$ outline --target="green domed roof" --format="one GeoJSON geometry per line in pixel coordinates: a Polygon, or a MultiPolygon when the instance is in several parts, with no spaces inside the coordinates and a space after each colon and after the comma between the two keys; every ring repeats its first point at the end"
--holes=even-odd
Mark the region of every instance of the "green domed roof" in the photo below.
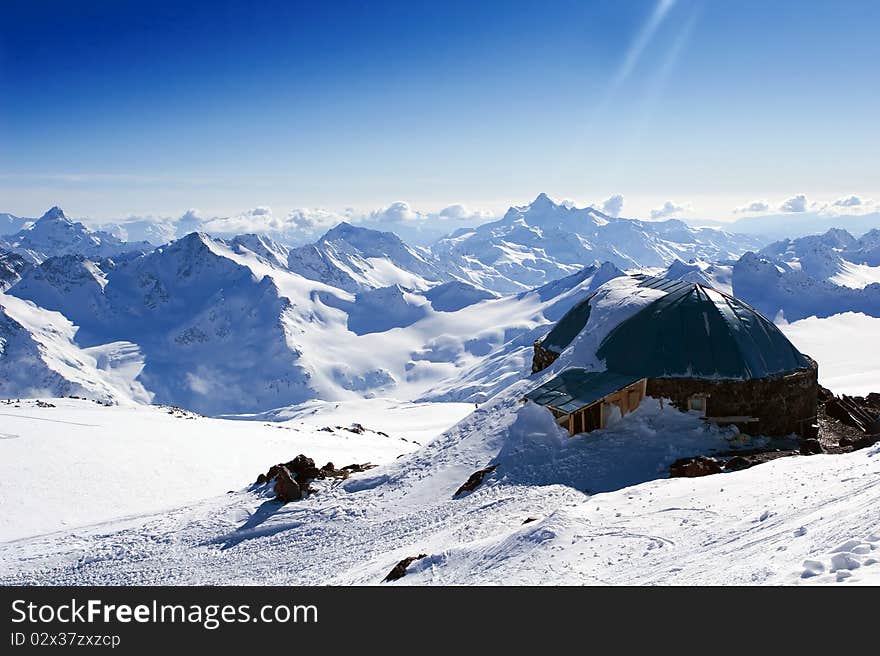
{"type": "Polygon", "coordinates": [[[645,277],[639,285],[668,292],[613,329],[602,342],[596,355],[604,360],[608,371],[648,377],[684,377],[738,379],[762,378],[811,367],[810,363],[781,332],[775,325],[746,303],[712,288],[695,283],[645,277]]]}

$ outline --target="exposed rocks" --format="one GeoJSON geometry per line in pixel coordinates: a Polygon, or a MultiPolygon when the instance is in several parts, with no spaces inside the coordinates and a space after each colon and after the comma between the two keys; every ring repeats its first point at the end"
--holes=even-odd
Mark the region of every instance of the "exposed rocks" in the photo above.
{"type": "Polygon", "coordinates": [[[273,490],[278,500],[284,503],[301,499],[303,495],[303,491],[297,481],[293,479],[289,470],[284,466],[281,465],[276,476],[273,490]]]}
{"type": "Polygon", "coordinates": [[[800,453],[804,455],[822,454],[824,450],[818,438],[811,438],[800,441],[800,453]]]}
{"type": "Polygon", "coordinates": [[[525,519],[522,523],[522,525],[523,525],[536,521],[538,521],[538,519],[539,518],[530,516],[525,519]]]}
{"type": "Polygon", "coordinates": [[[825,453],[843,453],[874,444],[880,436],[880,426],[875,422],[880,412],[880,394],[874,392],[862,397],[835,396],[831,391],[823,388],[824,392],[820,391],[818,402],[819,439],[825,453]]]}
{"type": "Polygon", "coordinates": [[[409,565],[416,561],[427,557],[427,554],[420,554],[417,556],[412,556],[405,558],[396,564],[384,579],[384,581],[393,581],[401,578],[405,575],[409,565]]]}
{"type": "Polygon", "coordinates": [[[880,432],[880,419],[877,412],[873,406],[866,402],[864,397],[850,397],[845,394],[828,400],[825,404],[825,411],[827,415],[867,433],[880,432]]]}
{"type": "Polygon", "coordinates": [[[478,487],[482,482],[485,475],[494,471],[497,467],[497,465],[491,465],[472,473],[465,483],[461,485],[459,489],[454,493],[453,497],[456,497],[463,493],[472,491],[478,487]]]}
{"type": "Polygon", "coordinates": [[[856,438],[842,438],[840,441],[840,447],[847,447],[851,450],[858,450],[872,446],[880,441],[880,434],[874,434],[856,438]]]}
{"type": "Polygon", "coordinates": [[[351,474],[366,471],[377,466],[370,463],[348,465],[338,470],[331,461],[320,468],[315,467],[314,460],[300,453],[293,459],[286,463],[281,463],[271,466],[266,473],[259,473],[254,485],[264,485],[274,480],[273,490],[276,495],[276,499],[284,503],[301,499],[314,491],[310,485],[312,480],[321,480],[330,478],[346,480],[351,474]]]}
{"type": "Polygon", "coordinates": [[[745,456],[735,456],[724,462],[724,471],[740,471],[751,467],[759,463],[745,456]]]}
{"type": "Polygon", "coordinates": [[[175,418],[188,419],[195,419],[200,416],[198,414],[177,406],[169,405],[171,406],[162,406],[166,408],[167,414],[174,416],[175,418]]]}
{"type": "Polygon", "coordinates": [[[540,340],[536,340],[534,343],[532,367],[532,373],[536,373],[545,369],[551,365],[559,356],[559,354],[543,347],[540,340]]]}
{"type": "Polygon", "coordinates": [[[365,463],[363,464],[353,464],[347,465],[342,468],[345,471],[352,473],[357,473],[366,471],[373,468],[378,466],[370,463],[365,463]]]}
{"type": "Polygon", "coordinates": [[[720,473],[722,472],[721,464],[714,458],[703,456],[694,456],[696,457],[683,458],[675,461],[670,467],[670,477],[698,477],[720,473]]]}
{"type": "Polygon", "coordinates": [[[297,480],[301,485],[311,479],[320,477],[320,471],[315,465],[314,460],[300,453],[292,460],[285,464],[295,475],[297,480]]]}
{"type": "Polygon", "coordinates": [[[36,406],[42,408],[56,408],[55,404],[49,403],[50,402],[45,402],[41,400],[37,400],[36,402],[36,406]]]}

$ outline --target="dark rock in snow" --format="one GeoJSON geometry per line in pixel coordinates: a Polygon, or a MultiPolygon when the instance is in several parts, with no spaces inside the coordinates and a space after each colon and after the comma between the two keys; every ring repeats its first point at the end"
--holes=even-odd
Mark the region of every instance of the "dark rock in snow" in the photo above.
{"type": "Polygon", "coordinates": [[[293,478],[289,470],[282,465],[279,471],[275,478],[275,484],[273,489],[276,495],[277,499],[285,503],[298,500],[302,498],[302,491],[300,486],[293,478]]]}
{"type": "Polygon", "coordinates": [[[457,490],[453,496],[456,497],[463,493],[472,491],[478,487],[482,482],[485,475],[494,471],[497,467],[497,465],[490,465],[483,469],[474,472],[462,486],[457,490]]]}
{"type": "Polygon", "coordinates": [[[346,465],[342,469],[351,473],[357,473],[366,471],[373,468],[378,466],[370,463],[359,464],[355,464],[346,465]]]}
{"type": "Polygon", "coordinates": [[[858,450],[872,446],[880,441],[880,434],[874,434],[856,438],[849,438],[845,437],[840,440],[840,447],[848,447],[852,450],[858,450]]]}
{"type": "Polygon", "coordinates": [[[800,449],[801,454],[806,455],[821,454],[824,450],[818,439],[812,439],[801,440],[800,449]]]}
{"type": "Polygon", "coordinates": [[[412,556],[405,558],[399,562],[394,567],[385,578],[384,581],[393,581],[402,578],[406,573],[408,566],[413,562],[427,557],[427,554],[420,554],[417,556],[412,556]]]}
{"type": "Polygon", "coordinates": [[[313,459],[309,458],[303,454],[300,454],[284,465],[295,474],[297,482],[302,486],[307,486],[309,479],[320,478],[320,470],[316,467],[313,459]]]}
{"type": "Polygon", "coordinates": [[[366,471],[376,466],[369,463],[348,465],[338,470],[333,463],[329,462],[319,469],[315,465],[313,459],[301,454],[291,461],[274,465],[269,468],[268,472],[259,474],[254,485],[264,485],[274,480],[274,491],[278,500],[285,502],[298,500],[315,491],[310,485],[311,480],[318,479],[337,478],[346,479],[353,473],[366,471]]]}
{"type": "Polygon", "coordinates": [[[522,522],[522,526],[523,525],[536,521],[538,521],[538,518],[529,516],[522,522]]]}
{"type": "Polygon", "coordinates": [[[703,456],[695,456],[697,457],[683,458],[676,461],[670,466],[670,477],[698,477],[720,473],[722,470],[720,463],[714,458],[703,456]]]}
{"type": "Polygon", "coordinates": [[[724,469],[727,471],[738,471],[749,468],[757,464],[748,458],[741,456],[736,456],[728,460],[724,465],[724,469]]]}

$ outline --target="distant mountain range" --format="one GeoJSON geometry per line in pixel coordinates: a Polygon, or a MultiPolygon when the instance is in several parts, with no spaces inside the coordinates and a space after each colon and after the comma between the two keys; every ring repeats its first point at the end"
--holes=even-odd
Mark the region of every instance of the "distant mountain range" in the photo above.
{"type": "MultiPolygon", "coordinates": [[[[554,202],[542,193],[531,204],[510,208],[503,218],[474,228],[461,229],[425,248],[408,246],[396,235],[342,222],[312,244],[292,248],[264,235],[241,235],[227,240],[232,248],[246,250],[312,280],[323,282],[352,293],[392,285],[423,290],[439,283],[457,280],[494,293],[512,293],[526,290],[576,272],[589,263],[608,261],[623,269],[669,265],[677,259],[719,260],[736,257],[764,245],[757,239],[707,228],[693,228],[678,220],[653,222],[611,217],[593,208],[578,208],[554,202]]],[[[38,220],[10,219],[6,225],[20,229],[0,240],[0,248],[17,253],[35,265],[54,255],[79,254],[93,259],[114,258],[127,253],[144,254],[156,247],[149,241],[126,241],[108,231],[94,231],[67,218],[59,208],[53,208],[38,220]]],[[[168,235],[167,227],[158,226],[149,238],[168,235]]],[[[143,225],[135,233],[145,236],[143,225]]]]}
{"type": "Polygon", "coordinates": [[[471,229],[462,229],[435,243],[430,249],[445,271],[473,284],[502,293],[515,292],[541,285],[575,272],[589,262],[610,262],[622,269],[667,266],[678,259],[698,258],[707,260],[730,259],[762,245],[759,240],[708,228],[693,228],[678,220],[653,222],[611,217],[593,208],[578,208],[554,202],[544,194],[540,194],[531,204],[510,208],[502,219],[471,229]]]}
{"type": "Polygon", "coordinates": [[[756,252],[747,252],[739,259],[714,263],[698,260],[675,263],[661,274],[666,277],[704,283],[730,293],[748,302],[771,319],[793,321],[813,316],[825,317],[844,312],[859,312],[872,316],[880,316],[880,230],[872,230],[858,239],[845,230],[832,229],[823,234],[777,241],[756,252]]]}
{"type": "Polygon", "coordinates": [[[712,227],[735,233],[751,235],[766,241],[806,236],[823,233],[834,228],[844,229],[853,234],[862,234],[880,228],[880,212],[875,211],[862,214],[830,214],[815,212],[804,212],[744,217],[730,222],[689,218],[688,224],[712,227]]]}
{"type": "Polygon", "coordinates": [[[32,222],[28,221],[19,230],[0,239],[0,249],[16,253],[30,263],[38,264],[50,257],[61,255],[76,254],[97,259],[116,256],[126,253],[146,253],[153,249],[153,245],[147,242],[126,242],[104,231],[93,231],[81,223],[70,220],[59,207],[53,207],[37,220],[32,222]]]}
{"type": "Polygon", "coordinates": [[[543,194],[527,205],[510,209],[501,220],[452,234],[427,248],[410,247],[393,233],[340,223],[313,244],[292,248],[265,235],[248,234],[222,239],[195,232],[157,248],[145,241],[130,242],[72,221],[57,207],[35,221],[26,221],[0,244],[0,397],[74,394],[108,401],[169,403],[211,414],[259,412],[316,398],[338,400],[377,395],[440,400],[482,400],[527,373],[532,343],[569,308],[603,283],[632,268],[702,282],[733,292],[772,318],[794,319],[852,310],[880,316],[880,230],[856,238],[843,230],[764,246],[750,237],[690,227],[679,221],[647,222],[610,217],[592,208],[579,209],[555,203],[543,194]]]}

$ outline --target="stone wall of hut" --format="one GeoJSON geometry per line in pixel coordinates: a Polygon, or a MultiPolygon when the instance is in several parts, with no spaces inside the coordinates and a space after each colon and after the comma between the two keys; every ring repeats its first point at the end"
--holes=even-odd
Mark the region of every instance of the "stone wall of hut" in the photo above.
{"type": "Polygon", "coordinates": [[[742,432],[751,434],[780,436],[790,434],[807,435],[817,413],[817,399],[818,387],[816,362],[811,368],[775,377],[745,380],[715,380],[684,378],[661,378],[647,379],[647,396],[669,399],[678,409],[687,410],[690,397],[697,395],[706,395],[706,417],[753,417],[759,421],[736,423],[742,432]]]}
{"type": "Polygon", "coordinates": [[[533,360],[532,365],[532,373],[536,373],[545,369],[551,365],[560,355],[541,346],[540,340],[536,340],[534,344],[533,360]]]}

